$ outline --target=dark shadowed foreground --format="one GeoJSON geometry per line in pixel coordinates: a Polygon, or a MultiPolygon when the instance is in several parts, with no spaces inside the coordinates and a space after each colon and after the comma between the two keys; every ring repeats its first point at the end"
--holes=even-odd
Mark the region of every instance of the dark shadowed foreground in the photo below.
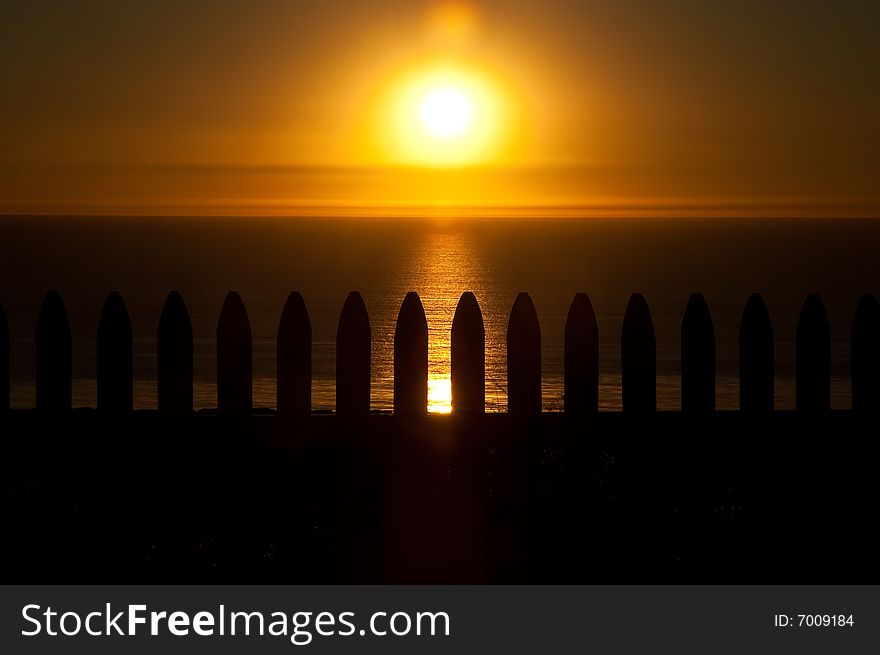
{"type": "Polygon", "coordinates": [[[2,578],[7,582],[474,582],[664,582],[861,583],[877,581],[876,416],[836,411],[819,415],[779,412],[757,415],[722,412],[690,416],[678,413],[511,416],[318,416],[286,419],[273,414],[234,418],[202,413],[183,418],[165,418],[149,411],[110,417],[86,408],[55,418],[16,410],[1,419],[3,495],[2,578]]]}

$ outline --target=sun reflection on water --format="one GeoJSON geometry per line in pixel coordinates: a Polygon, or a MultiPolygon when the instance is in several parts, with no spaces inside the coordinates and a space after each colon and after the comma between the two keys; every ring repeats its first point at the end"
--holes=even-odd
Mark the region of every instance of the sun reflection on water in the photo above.
{"type": "Polygon", "coordinates": [[[429,377],[428,384],[428,412],[442,414],[451,413],[452,409],[451,398],[451,378],[447,376],[445,377],[429,377]]]}
{"type": "MultiPolygon", "coordinates": [[[[424,239],[414,248],[408,269],[399,280],[402,294],[410,290],[418,291],[424,307],[429,328],[429,354],[428,413],[448,413],[452,412],[450,368],[451,326],[458,300],[464,291],[473,291],[479,299],[486,324],[487,356],[496,340],[487,308],[495,304],[487,292],[492,286],[472,237],[464,230],[439,230],[426,234],[424,239]]],[[[487,396],[494,386],[487,384],[487,396]]]]}

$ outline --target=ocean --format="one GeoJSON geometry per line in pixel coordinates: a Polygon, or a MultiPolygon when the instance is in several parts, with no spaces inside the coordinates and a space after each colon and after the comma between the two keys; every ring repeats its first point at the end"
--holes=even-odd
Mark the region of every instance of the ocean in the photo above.
{"type": "Polygon", "coordinates": [[[679,409],[680,323],[690,292],[703,292],[711,309],[717,337],[717,397],[720,410],[738,407],[737,342],[739,319],[748,295],[759,291],[768,303],[776,340],[777,408],[794,407],[794,341],[797,315],[808,292],[820,292],[830,317],[832,342],[832,407],[849,408],[849,327],[860,294],[880,289],[880,221],[848,219],[466,219],[363,219],[116,217],[0,217],[0,296],[11,330],[13,407],[34,406],[34,328],[42,297],[49,288],[59,290],[69,313],[73,338],[74,406],[95,406],[95,335],[101,307],[108,291],[119,290],[127,303],[134,333],[135,409],[156,406],[156,329],[164,298],[172,288],[181,291],[191,313],[195,338],[195,406],[216,407],[215,331],[217,318],[227,290],[239,291],[249,312],[254,341],[254,404],[262,408],[275,406],[275,336],[282,307],[291,289],[303,293],[311,318],[313,333],[313,410],[334,409],[335,334],[339,313],[349,290],[361,291],[370,314],[373,340],[372,409],[389,410],[392,405],[392,350],[395,317],[406,291],[415,290],[422,299],[429,325],[429,410],[449,410],[449,347],[452,315],[461,292],[474,291],[486,323],[487,411],[506,409],[505,332],[510,310],[518,291],[529,292],[541,323],[543,402],[546,411],[562,409],[563,331],[569,305],[576,291],[587,291],[597,315],[600,333],[600,408],[612,411],[620,407],[620,328],[630,293],[644,293],[652,314],[657,337],[658,407],[679,409]]]}

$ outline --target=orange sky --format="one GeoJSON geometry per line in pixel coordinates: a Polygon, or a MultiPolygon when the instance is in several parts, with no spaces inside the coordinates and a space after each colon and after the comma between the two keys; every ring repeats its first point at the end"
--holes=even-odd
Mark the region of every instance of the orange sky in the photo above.
{"type": "Polygon", "coordinates": [[[877,3],[648,1],[624,0],[614,3],[478,0],[449,10],[449,2],[355,0],[314,2],[66,2],[10,0],[0,27],[0,212],[9,213],[373,214],[388,206],[400,215],[468,205],[476,213],[536,213],[684,215],[879,215],[880,75],[880,9],[877,3]],[[495,103],[488,124],[498,136],[468,168],[432,167],[399,145],[399,120],[388,108],[410,82],[436,63],[462,71],[485,87],[495,103]]]}

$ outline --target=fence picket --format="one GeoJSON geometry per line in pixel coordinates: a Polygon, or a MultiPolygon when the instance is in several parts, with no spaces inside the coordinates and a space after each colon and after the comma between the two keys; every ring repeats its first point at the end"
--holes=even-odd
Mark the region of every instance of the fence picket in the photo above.
{"type": "Polygon", "coordinates": [[[133,408],[133,364],[132,327],[124,300],[118,292],[112,291],[105,300],[100,317],[97,333],[96,346],[96,367],[97,409],[102,412],[111,413],[119,413],[130,412],[133,408]]]}
{"type": "Polygon", "coordinates": [[[35,375],[36,409],[42,412],[57,412],[71,409],[72,401],[72,354],[71,333],[67,312],[58,291],[49,291],[44,298],[37,320],[35,339],[35,375]]]}
{"type": "Polygon", "coordinates": [[[191,321],[187,307],[179,291],[171,291],[166,298],[159,320],[157,338],[157,406],[160,414],[171,416],[183,416],[193,412],[193,333],[191,321]]]}
{"type": "Polygon", "coordinates": [[[252,391],[253,386],[252,373],[252,336],[248,316],[241,297],[237,292],[232,291],[227,294],[219,316],[217,330],[217,386],[218,412],[227,414],[242,415],[250,414],[253,408],[252,391]]]}
{"type": "Polygon", "coordinates": [[[682,322],[681,333],[681,411],[692,413],[714,412],[716,405],[716,339],[713,323],[708,305],[702,294],[695,293],[690,296],[682,322]]]}
{"type": "Polygon", "coordinates": [[[599,375],[598,370],[598,327],[595,313],[587,293],[580,292],[574,296],[567,315],[564,336],[564,409],[567,414],[582,414],[598,412],[599,375]]]}
{"type": "Polygon", "coordinates": [[[336,342],[336,410],[339,415],[360,416],[370,414],[371,357],[371,332],[370,319],[360,292],[352,291],[347,297],[342,310],[338,324],[336,342]]]}
{"type": "Polygon", "coordinates": [[[807,297],[802,307],[796,330],[796,407],[798,411],[814,413],[826,412],[830,410],[830,326],[822,299],[814,292],[807,297]]]}
{"type": "Polygon", "coordinates": [[[298,292],[291,292],[284,306],[279,324],[276,346],[276,404],[278,413],[284,415],[307,416],[311,413],[312,357],[312,332],[310,318],[302,295],[298,292]]]}
{"type": "Polygon", "coordinates": [[[485,412],[485,331],[482,313],[478,302],[473,292],[464,292],[460,298],[453,318],[451,330],[451,400],[453,413],[480,414],[485,412]]]}
{"type": "Polygon", "coordinates": [[[752,294],[746,304],[740,324],[739,343],[740,409],[745,412],[761,412],[772,411],[774,407],[774,337],[772,325],[767,307],[760,294],[752,294]]]}
{"type": "Polygon", "coordinates": [[[541,354],[541,332],[538,317],[532,300],[528,293],[520,292],[517,296],[510,314],[507,331],[508,412],[512,415],[523,416],[531,416],[540,414],[542,407],[541,354]]]}
{"type": "Polygon", "coordinates": [[[394,378],[393,382],[394,396],[393,405],[395,414],[421,414],[427,412],[428,386],[428,327],[422,303],[417,293],[408,291],[403,301],[397,319],[394,338],[394,378]]]}
{"type": "Polygon", "coordinates": [[[656,411],[656,338],[649,308],[642,294],[635,293],[631,296],[624,316],[621,334],[621,366],[622,408],[625,413],[641,414],[656,411]]]}

